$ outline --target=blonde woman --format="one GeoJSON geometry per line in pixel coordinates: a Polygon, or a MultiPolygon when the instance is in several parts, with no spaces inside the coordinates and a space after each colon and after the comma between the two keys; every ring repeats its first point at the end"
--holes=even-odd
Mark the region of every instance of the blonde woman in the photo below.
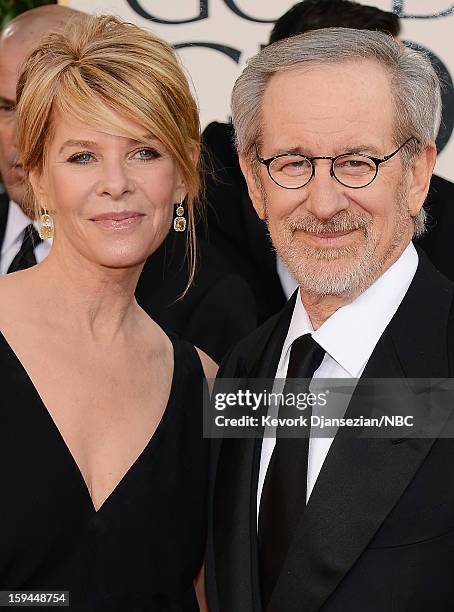
{"type": "Polygon", "coordinates": [[[17,130],[22,163],[30,185],[30,202],[41,219],[43,236],[54,233],[51,252],[41,265],[0,278],[0,365],[2,377],[2,398],[0,416],[0,481],[2,488],[0,567],[0,589],[69,591],[71,610],[198,610],[193,583],[200,570],[205,546],[205,509],[207,454],[201,424],[203,376],[214,376],[215,364],[192,346],[164,333],[137,304],[133,294],[145,259],[158,248],[174,223],[175,203],[179,209],[174,227],[188,231],[189,257],[194,255],[194,208],[198,192],[199,125],[196,105],[171,47],[154,36],[113,17],[85,17],[76,21],[62,34],[54,34],[41,43],[27,61],[18,84],[17,130]]]}

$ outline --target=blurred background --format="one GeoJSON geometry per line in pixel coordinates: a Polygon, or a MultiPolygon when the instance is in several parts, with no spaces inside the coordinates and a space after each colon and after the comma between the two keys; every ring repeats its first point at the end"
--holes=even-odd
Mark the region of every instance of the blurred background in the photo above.
{"type": "MultiPolygon", "coordinates": [[[[229,116],[230,93],[235,80],[250,57],[266,44],[275,20],[295,4],[295,0],[274,0],[268,3],[261,0],[153,0],[59,0],[61,4],[92,13],[110,13],[151,30],[174,45],[178,51],[190,77],[199,104],[202,128],[213,121],[227,121],[229,116]]],[[[439,154],[437,174],[454,181],[454,93],[452,75],[454,71],[454,3],[450,0],[366,0],[359,3],[376,6],[383,10],[392,11],[400,17],[402,29],[401,37],[405,42],[427,52],[438,71],[443,85],[443,119],[437,140],[439,154]]],[[[0,19],[3,24],[16,15],[31,8],[47,4],[57,4],[57,0],[0,0],[0,19]]]]}

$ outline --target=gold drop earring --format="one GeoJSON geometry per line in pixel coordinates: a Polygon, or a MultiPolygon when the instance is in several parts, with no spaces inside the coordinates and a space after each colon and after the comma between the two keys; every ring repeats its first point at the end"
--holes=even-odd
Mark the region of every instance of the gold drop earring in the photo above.
{"type": "Polygon", "coordinates": [[[180,232],[184,232],[186,228],[186,219],[184,216],[183,197],[176,209],[176,217],[174,218],[174,222],[173,226],[175,231],[180,232]]]}
{"type": "Polygon", "coordinates": [[[53,238],[54,234],[54,229],[53,222],[51,217],[48,213],[45,207],[43,207],[43,212],[40,217],[39,235],[42,240],[53,238]]]}

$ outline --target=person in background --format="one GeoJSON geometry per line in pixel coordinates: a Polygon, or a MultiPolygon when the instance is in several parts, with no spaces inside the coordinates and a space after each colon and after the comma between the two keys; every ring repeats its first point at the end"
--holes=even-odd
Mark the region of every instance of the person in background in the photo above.
{"type": "MultiPolygon", "coordinates": [[[[240,169],[234,143],[232,125],[213,122],[203,132],[204,149],[211,160],[213,172],[207,178],[207,195],[208,239],[232,264],[248,283],[254,294],[260,323],[279,310],[296,287],[297,283],[282,260],[272,247],[265,223],[256,215],[247,191],[246,183],[240,169]]],[[[399,17],[393,13],[347,0],[304,0],[295,5],[277,20],[270,35],[269,45],[293,35],[327,27],[343,27],[381,31],[397,38],[400,33],[399,17]]],[[[451,236],[454,225],[454,184],[441,177],[433,175],[425,207],[427,217],[426,232],[417,238],[416,242],[424,249],[438,269],[454,281],[454,254],[451,236]]]]}
{"type": "MultiPolygon", "coordinates": [[[[136,296],[142,307],[163,327],[177,333],[183,338],[199,346],[218,362],[233,344],[256,327],[256,316],[253,296],[245,280],[232,270],[232,266],[203,239],[199,239],[199,254],[196,277],[186,293],[190,272],[186,263],[186,246],[185,233],[172,231],[145,265],[137,285],[136,296]]],[[[0,35],[0,171],[6,190],[6,194],[0,194],[0,275],[25,269],[44,259],[49,252],[51,240],[42,241],[38,233],[38,221],[32,217],[33,213],[25,207],[24,174],[19,156],[14,134],[17,78],[20,68],[27,56],[43,36],[54,31],[61,31],[69,19],[83,13],[61,6],[54,5],[29,10],[8,23],[0,35]]]]}
{"type": "Polygon", "coordinates": [[[400,33],[400,24],[398,16],[394,13],[380,9],[374,6],[370,6],[349,0],[303,0],[292,7],[276,21],[269,38],[269,45],[273,43],[296,34],[331,27],[342,27],[384,32],[397,39],[400,33]]]}
{"type": "Polygon", "coordinates": [[[30,218],[24,206],[25,194],[24,172],[19,157],[15,136],[16,87],[20,67],[33,48],[44,35],[53,31],[61,31],[69,20],[82,13],[64,6],[45,6],[25,12],[7,24],[0,35],[0,172],[5,191],[0,197],[0,274],[4,274],[28,267],[43,260],[50,251],[51,242],[42,241],[38,235],[38,221],[30,218]]]}
{"type": "MultiPolygon", "coordinates": [[[[198,167],[200,132],[197,106],[173,49],[159,38],[112,16],[78,16],[61,32],[44,37],[26,61],[18,81],[16,117],[23,203],[36,219],[43,240],[53,235],[51,251],[40,264],[0,277],[0,370],[3,384],[0,417],[0,482],[5,491],[1,512],[0,585],[1,590],[68,591],[71,610],[153,610],[194,612],[199,609],[194,583],[200,571],[205,550],[208,449],[202,433],[202,400],[205,376],[212,377],[217,367],[206,354],[173,334],[166,334],[138,304],[133,294],[146,259],[160,247],[171,227],[187,226],[186,239],[193,245],[195,209],[200,187],[198,167]]],[[[198,587],[199,605],[204,608],[203,586],[198,587]]],[[[189,268],[194,272],[194,249],[189,268]]],[[[9,189],[15,182],[7,177],[9,189]]]]}

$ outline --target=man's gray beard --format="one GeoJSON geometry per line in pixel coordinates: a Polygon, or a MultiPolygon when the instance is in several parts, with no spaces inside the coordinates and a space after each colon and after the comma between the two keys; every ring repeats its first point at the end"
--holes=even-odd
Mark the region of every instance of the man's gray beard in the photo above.
{"type": "Polygon", "coordinates": [[[343,210],[327,222],[323,222],[310,214],[298,219],[287,220],[279,236],[272,236],[275,250],[285,263],[302,290],[319,295],[347,296],[361,293],[382,274],[389,259],[402,242],[402,237],[408,232],[408,224],[411,220],[407,202],[406,192],[402,189],[396,199],[398,214],[391,242],[383,256],[377,259],[376,250],[378,238],[372,228],[371,215],[351,213],[343,210]],[[364,234],[365,241],[358,245],[335,248],[316,248],[299,243],[293,238],[296,230],[315,233],[336,232],[359,230],[364,234]],[[337,267],[336,262],[342,264],[337,267]]]}

